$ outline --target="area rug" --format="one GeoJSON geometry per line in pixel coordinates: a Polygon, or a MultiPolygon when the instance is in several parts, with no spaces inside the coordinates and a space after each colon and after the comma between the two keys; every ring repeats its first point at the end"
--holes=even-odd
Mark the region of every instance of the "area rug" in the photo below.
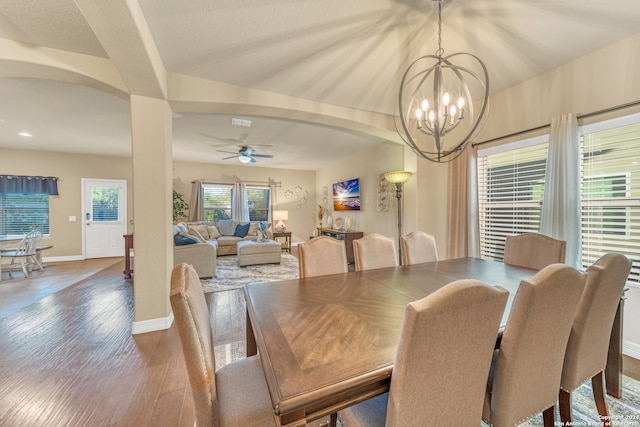
{"type": "Polygon", "coordinates": [[[212,279],[201,279],[204,292],[215,292],[231,290],[240,288],[246,284],[258,282],[269,282],[274,281],[296,279],[299,275],[297,258],[291,254],[283,253],[280,264],[269,264],[255,265],[243,267],[238,266],[237,257],[236,255],[221,256],[217,258],[216,274],[212,279]]]}

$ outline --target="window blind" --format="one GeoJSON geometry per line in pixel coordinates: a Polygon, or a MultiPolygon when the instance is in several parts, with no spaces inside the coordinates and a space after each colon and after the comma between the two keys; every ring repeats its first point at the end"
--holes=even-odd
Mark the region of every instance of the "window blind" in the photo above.
{"type": "Polygon", "coordinates": [[[204,217],[205,221],[216,221],[232,218],[232,196],[233,186],[224,184],[202,184],[203,194],[203,199],[204,217]]]}
{"type": "Polygon", "coordinates": [[[49,234],[49,194],[0,194],[0,236],[21,237],[35,229],[39,229],[45,234],[49,234]]]}
{"type": "Polygon", "coordinates": [[[250,221],[268,221],[269,216],[270,188],[261,186],[247,186],[246,190],[247,196],[247,200],[249,207],[249,213],[250,221]]]}
{"type": "Polygon", "coordinates": [[[533,145],[527,143],[505,146],[478,152],[478,184],[481,258],[503,261],[505,236],[530,232],[539,232],[542,207],[546,161],[548,145],[545,139],[533,145]]]}
{"type": "MultiPolygon", "coordinates": [[[[640,123],[628,124],[620,126],[618,121],[612,121],[609,128],[605,125],[584,127],[581,140],[583,152],[582,221],[583,266],[586,268],[607,252],[621,252],[633,261],[633,267],[628,281],[638,283],[640,280],[640,123]]],[[[636,122],[640,121],[638,116],[636,122]]]]}

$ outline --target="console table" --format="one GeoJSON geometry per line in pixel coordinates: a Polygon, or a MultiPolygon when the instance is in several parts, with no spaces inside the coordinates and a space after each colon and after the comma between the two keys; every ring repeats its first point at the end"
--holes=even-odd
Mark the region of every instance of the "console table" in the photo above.
{"type": "Polygon", "coordinates": [[[345,243],[347,258],[348,263],[354,263],[353,240],[355,240],[363,237],[363,232],[351,231],[350,232],[323,228],[321,229],[319,234],[331,237],[336,239],[345,241],[345,243]]]}

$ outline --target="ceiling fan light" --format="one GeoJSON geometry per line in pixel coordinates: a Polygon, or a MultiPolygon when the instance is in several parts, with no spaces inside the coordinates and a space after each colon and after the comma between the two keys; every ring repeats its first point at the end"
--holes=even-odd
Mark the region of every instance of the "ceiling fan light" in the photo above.
{"type": "Polygon", "coordinates": [[[238,156],[239,161],[243,163],[247,163],[251,162],[251,157],[245,155],[242,155],[238,156]]]}

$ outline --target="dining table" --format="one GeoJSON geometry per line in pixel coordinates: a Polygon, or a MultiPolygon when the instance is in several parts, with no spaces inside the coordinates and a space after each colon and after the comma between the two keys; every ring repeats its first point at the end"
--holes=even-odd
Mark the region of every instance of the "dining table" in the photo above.
{"type": "MultiPolygon", "coordinates": [[[[475,258],[459,258],[426,263],[274,282],[255,283],[244,286],[247,315],[247,356],[259,354],[278,425],[290,427],[301,427],[311,422],[331,415],[342,409],[388,391],[394,362],[407,304],[431,294],[451,282],[460,279],[476,279],[491,285],[498,285],[510,291],[497,336],[506,325],[512,302],[521,280],[532,277],[537,271],[498,262],[475,258]]],[[[612,341],[609,351],[610,372],[620,373],[620,348],[611,350],[612,346],[621,345],[612,341]]]]}

